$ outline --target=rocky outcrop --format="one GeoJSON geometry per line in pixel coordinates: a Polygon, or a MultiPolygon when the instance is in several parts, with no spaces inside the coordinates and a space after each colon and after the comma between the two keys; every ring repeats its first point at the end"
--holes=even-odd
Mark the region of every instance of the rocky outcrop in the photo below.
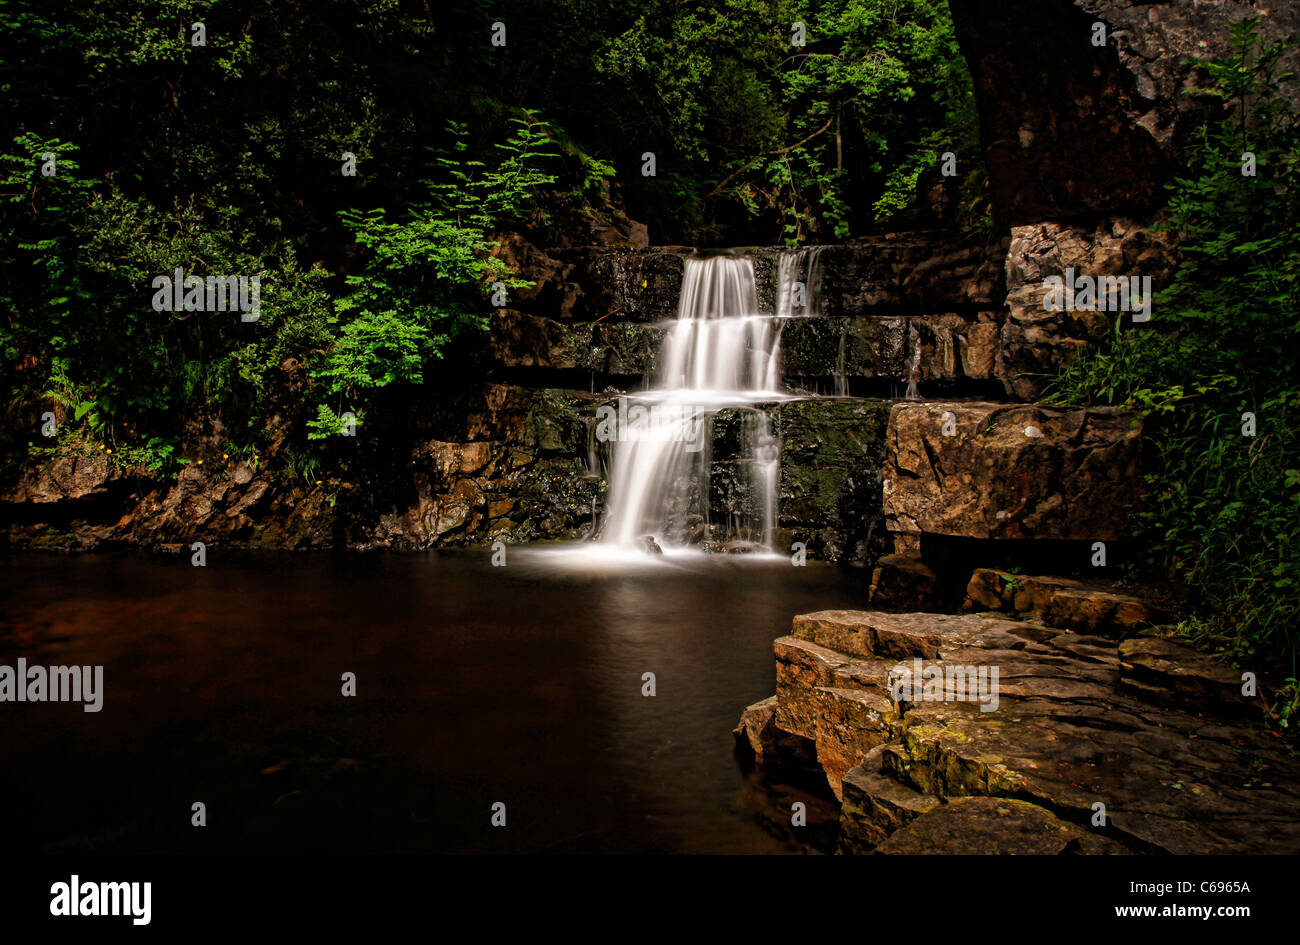
{"type": "MultiPolygon", "coordinates": [[[[1132,331],[1132,314],[1114,311],[1078,309],[1050,312],[1044,303],[1048,291],[1047,278],[1110,276],[1150,280],[1151,293],[1165,288],[1175,269],[1175,248],[1170,234],[1152,230],[1152,221],[1141,222],[1120,216],[1097,224],[1072,226],[1053,222],[1014,227],[1006,262],[1007,306],[997,339],[995,376],[1003,383],[1007,393],[1017,399],[1032,400],[1040,396],[1046,383],[1086,345],[1102,340],[1119,324],[1132,331]]],[[[1156,305],[1144,314],[1153,320],[1163,317],[1156,305]]],[[[1128,309],[1129,297],[1118,300],[1128,309]]]]}
{"type": "Polygon", "coordinates": [[[795,617],[791,635],[775,641],[777,696],[746,711],[763,725],[743,724],[735,732],[742,750],[758,752],[764,765],[780,765],[779,744],[797,745],[804,766],[811,748],[841,806],[842,852],[1091,852],[1251,853],[1300,851],[1300,763],[1257,728],[1239,722],[1242,712],[1260,714],[1264,700],[1240,696],[1241,674],[1204,660],[1171,639],[1148,634],[1127,643],[997,616],[830,611],[795,617]],[[925,686],[904,687],[920,659],[925,686]],[[986,671],[983,691],[970,685],[980,667],[986,671]]]}
{"type": "Polygon", "coordinates": [[[848,244],[819,247],[817,263],[821,271],[819,313],[831,317],[871,314],[886,315],[908,315],[952,311],[973,312],[1000,304],[1004,289],[1001,261],[1008,247],[1004,239],[970,241],[944,231],[917,231],[860,239],[848,244]]]}
{"type": "Polygon", "coordinates": [[[873,852],[885,855],[951,854],[956,852],[1001,855],[1123,854],[1131,852],[1120,844],[1057,817],[1039,805],[1008,798],[961,797],[944,804],[937,804],[913,819],[878,845],[873,852]]]}
{"type": "Polygon", "coordinates": [[[1245,694],[1242,674],[1204,654],[1156,632],[1144,632],[1139,637],[1123,641],[1118,648],[1122,671],[1120,682],[1121,688],[1149,701],[1165,705],[1198,705],[1210,707],[1217,713],[1229,716],[1255,714],[1259,700],[1245,694]]]}
{"type": "MultiPolygon", "coordinates": [[[[866,315],[893,317],[950,312],[968,314],[1000,307],[1005,296],[1004,269],[1007,239],[968,239],[947,231],[920,231],[867,237],[845,244],[814,247],[818,277],[810,289],[809,313],[841,318],[866,315]]],[[[586,247],[544,250],[513,236],[498,253],[522,278],[534,282],[532,288],[512,290],[508,307],[535,316],[566,322],[652,322],[675,318],[685,260],[698,252],[692,248],[668,246],[634,249],[623,247],[586,247]]],[[[754,259],[760,311],[774,312],[780,257],[797,251],[779,247],[750,247],[737,250],[754,259]]]]}
{"type": "MultiPolygon", "coordinates": [[[[778,502],[778,547],[789,548],[793,542],[802,541],[816,558],[840,562],[871,561],[885,550],[887,539],[881,515],[880,488],[889,403],[877,400],[821,400],[788,402],[774,406],[771,411],[773,433],[782,439],[778,502]]],[[[725,510],[717,491],[728,481],[724,472],[716,470],[711,484],[715,495],[715,508],[720,514],[725,510]]]]}
{"type": "Polygon", "coordinates": [[[928,534],[986,539],[1057,539],[1107,541],[1124,535],[1127,511],[1138,485],[1140,426],[1135,415],[1111,410],[1063,410],[1035,406],[955,402],[894,405],[887,434],[883,510],[891,533],[915,536],[928,534]]]}
{"type": "Polygon", "coordinates": [[[111,460],[111,456],[103,450],[80,450],[53,458],[50,462],[38,465],[19,481],[11,494],[10,501],[43,504],[72,501],[106,494],[112,484],[121,481],[127,473],[111,460]]]}
{"type": "Polygon", "coordinates": [[[588,324],[559,321],[508,309],[501,309],[492,314],[489,325],[489,344],[495,363],[504,368],[540,368],[564,371],[577,370],[596,373],[604,377],[648,377],[653,375],[657,357],[665,332],[661,326],[636,323],[616,322],[588,324]]]}
{"type": "Polygon", "coordinates": [[[849,389],[895,389],[900,396],[907,381],[927,384],[927,390],[992,390],[1000,378],[997,373],[999,337],[1004,320],[1000,311],[979,311],[969,317],[955,313],[915,316],[858,316],[839,318],[806,318],[791,320],[782,330],[782,365],[787,380],[795,385],[821,384],[838,379],[849,389]]]}
{"type": "MultiPolygon", "coordinates": [[[[509,541],[578,536],[592,521],[592,508],[602,488],[598,476],[588,474],[588,421],[601,397],[580,392],[488,385],[466,394],[446,432],[458,434],[457,440],[405,436],[411,445],[399,463],[367,478],[367,487],[307,470],[296,471],[280,452],[289,446],[277,439],[268,455],[248,463],[208,449],[173,477],[151,474],[145,469],[120,470],[103,460],[69,458],[61,465],[41,466],[0,499],[4,538],[11,547],[92,547],[118,545],[160,548],[196,541],[230,547],[287,549],[336,547],[416,549],[500,538],[509,541]],[[122,485],[94,505],[66,504],[63,514],[29,514],[32,490],[49,471],[72,462],[100,472],[95,480],[122,485]]],[[[366,433],[358,433],[358,451],[367,447],[366,433]]],[[[79,492],[91,487],[91,478],[82,476],[79,492]]]]}
{"type": "MultiPolygon", "coordinates": [[[[1218,58],[1228,50],[1229,25],[1248,17],[1260,17],[1265,34],[1275,40],[1300,34],[1300,9],[1291,3],[1205,3],[1194,0],[1043,0],[1027,4],[1009,4],[991,0],[953,0],[950,5],[958,42],[972,74],[995,216],[1000,222],[1013,225],[1156,208],[1164,203],[1164,184],[1180,165],[1194,132],[1217,100],[1193,91],[1210,83],[1191,60],[1218,58]],[[1094,46],[1094,23],[1104,26],[1104,43],[1094,46]]],[[[1297,61],[1294,51],[1288,61],[1293,70],[1297,61]]]]}
{"type": "MultiPolygon", "coordinates": [[[[383,548],[410,550],[502,540],[508,543],[589,538],[605,492],[610,446],[595,439],[596,410],[616,395],[492,383],[465,392],[449,410],[449,419],[421,432],[419,405],[396,417],[381,431],[361,430],[356,439],[358,454],[374,441],[405,443],[381,472],[366,474],[367,488],[307,470],[285,470],[284,440],[258,461],[242,461],[207,448],[173,478],[121,467],[103,451],[77,452],[34,466],[14,487],[0,495],[1,534],[12,548],[90,548],[109,545],[157,548],[192,542],[247,548],[383,548]]],[[[814,560],[872,560],[886,549],[880,509],[880,471],[889,403],[865,400],[820,400],[767,405],[772,433],[783,440],[777,544],[787,549],[799,541],[814,560]]],[[[724,546],[728,521],[752,511],[747,490],[741,432],[747,412],[726,409],[715,417],[709,455],[710,518],[716,527],[698,538],[724,546]]]]}

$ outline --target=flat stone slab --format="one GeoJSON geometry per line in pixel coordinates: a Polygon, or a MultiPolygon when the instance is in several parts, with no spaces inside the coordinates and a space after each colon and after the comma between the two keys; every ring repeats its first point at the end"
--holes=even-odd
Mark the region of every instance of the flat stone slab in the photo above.
{"type": "Polygon", "coordinates": [[[1170,619],[1170,613],[1162,604],[1100,581],[1090,582],[1065,577],[1020,575],[994,569],[980,568],[974,571],[967,586],[965,611],[998,611],[1019,614],[1029,614],[1055,627],[1116,637],[1128,636],[1170,619]]]}
{"type": "Polygon", "coordinates": [[[934,806],[894,832],[874,850],[880,854],[954,854],[1057,855],[1071,853],[1127,853],[1122,846],[1062,820],[1037,805],[1009,798],[965,797],[934,806]]]}
{"type": "Polygon", "coordinates": [[[960,642],[987,629],[989,618],[973,615],[898,614],[872,611],[831,610],[796,616],[793,621],[792,636],[815,643],[828,649],[859,657],[906,659],[917,657],[928,659],[938,658],[940,647],[946,643],[960,642]]]}
{"type": "Polygon", "coordinates": [[[1199,702],[1213,705],[1216,710],[1229,714],[1256,714],[1267,706],[1260,697],[1245,695],[1243,674],[1175,640],[1152,634],[1121,642],[1118,648],[1121,664],[1121,687],[1132,690],[1140,687],[1140,696],[1173,705],[1199,702]]]}

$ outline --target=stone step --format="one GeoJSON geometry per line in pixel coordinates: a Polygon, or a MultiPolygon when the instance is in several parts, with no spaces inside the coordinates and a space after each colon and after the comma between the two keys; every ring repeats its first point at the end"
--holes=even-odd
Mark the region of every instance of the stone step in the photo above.
{"type": "Polygon", "coordinates": [[[914,658],[939,659],[941,646],[966,642],[989,628],[990,619],[976,615],[954,615],[919,613],[902,614],[871,611],[830,610],[796,616],[793,621],[792,636],[840,653],[865,658],[901,660],[914,658]]]}
{"type": "Polygon", "coordinates": [[[1248,696],[1243,691],[1244,683],[1241,672],[1216,661],[1211,657],[1174,640],[1151,634],[1120,642],[1118,649],[1121,669],[1119,683],[1122,689],[1147,700],[1166,705],[1202,705],[1222,714],[1262,717],[1269,707],[1261,695],[1248,696]]]}
{"type": "Polygon", "coordinates": [[[746,708],[733,734],[740,748],[751,752],[755,763],[808,771],[819,771],[814,741],[782,729],[776,722],[777,696],[772,696],[746,708]]]}
{"type": "Polygon", "coordinates": [[[902,824],[874,849],[877,854],[956,854],[1053,855],[1073,853],[1100,854],[1123,854],[1131,852],[1118,843],[1062,820],[1043,808],[1029,802],[999,797],[964,797],[934,805],[902,824]]]}
{"type": "Polygon", "coordinates": [[[1069,815],[1070,819],[1085,824],[1104,806],[1107,827],[1130,848],[1175,853],[1300,852],[1300,765],[1258,731],[1209,720],[1174,709],[1159,709],[1096,683],[1092,691],[1004,701],[1001,710],[983,716],[974,705],[950,703],[917,703],[907,709],[900,741],[884,755],[886,770],[920,791],[946,798],[975,795],[1014,796],[1069,815]]]}
{"type": "Polygon", "coordinates": [[[1087,825],[1104,812],[1106,835],[1132,850],[1178,853],[1300,852],[1300,761],[1258,727],[1244,725],[1226,710],[1249,708],[1240,695],[1241,676],[1173,641],[1148,634],[1123,642],[993,615],[886,614],[852,611],[828,611],[796,617],[794,635],[776,640],[777,697],[761,705],[767,724],[813,746],[828,783],[842,800],[853,790],[849,773],[860,766],[917,793],[945,800],[969,797],[1013,798],[1033,804],[1068,822],[1087,825]],[[934,682],[895,702],[889,690],[890,675],[915,666],[922,660],[922,679],[934,682]],[[985,670],[990,691],[970,699],[970,670],[985,670]]]}
{"type": "Polygon", "coordinates": [[[842,782],[842,804],[840,814],[840,831],[839,852],[850,854],[868,853],[900,828],[941,803],[940,799],[922,794],[887,775],[881,770],[886,746],[879,746],[869,751],[861,763],[845,773],[842,782]]]}
{"type": "Polygon", "coordinates": [[[998,611],[1019,614],[1034,614],[1036,618],[1054,627],[1118,638],[1132,635],[1154,624],[1168,621],[1171,617],[1169,609],[1161,603],[1145,599],[1132,591],[1118,589],[1103,582],[1051,576],[1029,576],[980,567],[974,571],[967,586],[965,611],[998,611]]]}

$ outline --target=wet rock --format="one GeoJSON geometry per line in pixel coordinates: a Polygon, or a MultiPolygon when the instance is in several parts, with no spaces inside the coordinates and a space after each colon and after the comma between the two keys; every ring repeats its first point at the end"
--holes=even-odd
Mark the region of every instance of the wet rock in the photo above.
{"type": "Polygon", "coordinates": [[[1000,327],[1005,318],[1001,311],[986,311],[970,317],[954,314],[793,319],[782,328],[782,367],[787,380],[822,379],[837,376],[850,380],[905,382],[909,380],[940,382],[952,387],[961,383],[992,380],[997,362],[1000,327]]]}
{"type": "Polygon", "coordinates": [[[966,610],[990,610],[1033,615],[1049,625],[1083,632],[1118,637],[1127,636],[1171,618],[1171,611],[1162,603],[1144,598],[1133,591],[1118,588],[1106,582],[1047,576],[1032,576],[981,568],[974,571],[967,587],[966,610]]]}
{"type": "Polygon", "coordinates": [[[940,798],[924,795],[881,772],[882,747],[875,747],[867,753],[863,762],[845,773],[842,780],[840,852],[850,854],[869,853],[891,835],[917,817],[941,804],[940,798]]]}
{"type": "Polygon", "coordinates": [[[916,535],[929,534],[980,538],[1015,538],[1113,540],[1125,534],[1128,507],[1139,488],[1140,424],[1134,415],[1112,410],[1070,410],[964,402],[958,403],[896,404],[891,411],[887,436],[883,509],[890,532],[916,535]],[[1043,437],[1026,437],[1023,431],[1029,424],[1041,429],[1043,437]]]}
{"type": "Polygon", "coordinates": [[[797,540],[805,543],[809,556],[837,562],[875,560],[885,549],[886,535],[880,507],[880,472],[884,457],[889,402],[864,400],[847,401],[821,400],[780,404],[771,411],[772,433],[782,440],[778,503],[779,547],[788,548],[797,540]]]}
{"type": "MultiPolygon", "coordinates": [[[[1101,803],[1107,818],[1104,830],[1086,829],[1070,851],[1105,852],[1117,849],[1182,853],[1300,852],[1300,762],[1257,727],[1243,724],[1232,689],[1241,679],[1170,641],[1145,637],[1118,645],[1112,640],[1000,617],[831,611],[795,617],[792,636],[776,640],[777,705],[765,707],[765,724],[815,742],[828,783],[844,796],[843,839],[846,849],[861,850],[881,843],[881,833],[895,821],[870,807],[863,794],[905,798],[913,809],[927,806],[917,795],[950,802],[975,796],[1028,802],[1073,825],[1090,824],[1101,803]],[[940,687],[895,704],[887,693],[889,674],[917,656],[944,670],[940,687]],[[976,702],[945,668],[973,668],[997,668],[996,703],[976,702]]],[[[1006,836],[946,834],[926,841],[931,847],[973,852],[1022,842],[1025,831],[1041,840],[1046,823],[1038,814],[1021,810],[1005,827],[1006,836]]],[[[764,762],[780,763],[770,752],[764,762]]]]}
{"type": "Polygon", "coordinates": [[[777,698],[774,696],[746,708],[739,725],[733,732],[739,747],[752,752],[755,761],[761,764],[770,764],[792,770],[818,770],[815,745],[813,741],[789,732],[776,725],[777,698]]]}
{"type": "Polygon", "coordinates": [[[490,319],[489,334],[491,354],[497,363],[506,368],[548,368],[558,370],[586,370],[619,377],[653,375],[664,332],[662,327],[612,320],[605,323],[563,322],[512,310],[496,310],[490,319]]]}
{"type": "Polygon", "coordinates": [[[1062,820],[1043,808],[1023,801],[1006,798],[969,797],[934,806],[902,825],[874,850],[878,854],[913,855],[969,853],[1011,855],[1057,855],[1075,853],[1107,854],[1129,852],[1119,844],[1062,820]]]}
{"type": "MultiPolygon", "coordinates": [[[[823,273],[812,313],[833,317],[866,315],[898,317],[979,307],[991,312],[1000,309],[1005,294],[1004,279],[1005,239],[969,240],[942,230],[887,234],[820,248],[819,272],[823,273]]],[[[676,318],[684,260],[696,252],[691,248],[665,246],[637,249],[594,246],[542,251],[516,235],[505,237],[496,253],[534,286],[512,292],[510,308],[536,317],[563,322],[594,323],[601,319],[621,323],[656,322],[676,318]]],[[[782,247],[759,247],[746,250],[754,261],[762,311],[774,311],[778,259],[789,250],[782,247]]],[[[508,336],[520,327],[503,324],[502,331],[508,336]]],[[[864,342],[859,349],[866,355],[871,347],[864,342]]]]}

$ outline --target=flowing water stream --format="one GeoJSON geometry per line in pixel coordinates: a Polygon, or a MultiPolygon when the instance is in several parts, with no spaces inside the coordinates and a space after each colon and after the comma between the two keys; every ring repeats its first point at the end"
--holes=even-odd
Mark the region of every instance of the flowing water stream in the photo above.
{"type": "Polygon", "coordinates": [[[817,256],[803,250],[782,255],[778,263],[777,314],[760,312],[753,259],[744,256],[724,255],[686,259],[677,316],[667,332],[651,389],[624,400],[603,438],[612,441],[607,511],[598,536],[601,544],[621,548],[644,547],[648,540],[670,552],[709,542],[725,542],[733,549],[771,551],[775,535],[781,445],[764,406],[791,398],[781,387],[780,341],[782,320],[808,311],[807,296],[817,256]],[[726,522],[710,521],[713,424],[722,410],[736,410],[741,417],[741,447],[733,487],[744,501],[730,503],[726,522]]]}

